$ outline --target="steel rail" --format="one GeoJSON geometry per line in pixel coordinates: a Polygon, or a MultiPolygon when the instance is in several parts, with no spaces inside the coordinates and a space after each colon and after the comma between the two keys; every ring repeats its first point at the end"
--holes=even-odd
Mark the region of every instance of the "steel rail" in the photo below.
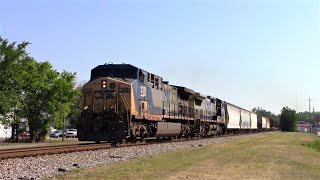
{"type": "Polygon", "coordinates": [[[95,144],[97,143],[83,143],[67,145],[58,145],[42,146],[32,147],[16,148],[4,149],[0,149],[0,159],[18,158],[43,155],[52,154],[70,153],[71,152],[84,151],[115,148],[134,146],[153,144],[157,144],[175,142],[183,142],[197,140],[213,138],[222,138],[236,136],[241,136],[248,135],[256,133],[245,133],[243,134],[227,134],[222,136],[200,137],[188,138],[176,139],[172,138],[164,139],[147,139],[141,142],[138,141],[134,143],[123,143],[119,144],[105,143],[95,144]]]}
{"type": "Polygon", "coordinates": [[[31,156],[35,156],[51,154],[57,154],[73,152],[80,151],[87,151],[92,150],[107,149],[115,147],[121,147],[134,146],[147,144],[144,142],[140,142],[142,143],[129,143],[116,145],[109,143],[95,144],[80,144],[66,145],[48,146],[19,148],[13,149],[4,149],[0,150],[0,159],[17,158],[27,157],[31,156]]]}

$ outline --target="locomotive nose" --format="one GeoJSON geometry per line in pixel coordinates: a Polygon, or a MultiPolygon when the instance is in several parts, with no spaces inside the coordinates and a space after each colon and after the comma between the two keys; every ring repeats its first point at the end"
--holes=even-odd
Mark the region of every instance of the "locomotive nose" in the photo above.
{"type": "Polygon", "coordinates": [[[93,116],[81,119],[81,124],[82,124],[81,128],[79,127],[80,130],[84,136],[80,136],[78,140],[95,141],[106,141],[110,142],[114,141],[121,142],[126,137],[125,135],[124,124],[120,115],[115,112],[111,111],[107,111],[109,112],[101,113],[97,113],[93,116]]]}

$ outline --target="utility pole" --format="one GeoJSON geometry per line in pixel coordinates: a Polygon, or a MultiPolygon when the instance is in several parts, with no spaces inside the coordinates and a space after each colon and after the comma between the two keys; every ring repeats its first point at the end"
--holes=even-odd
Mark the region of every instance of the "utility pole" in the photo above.
{"type": "Polygon", "coordinates": [[[19,141],[19,124],[16,119],[16,112],[14,108],[13,115],[13,120],[15,123],[15,127],[16,131],[15,135],[16,133],[16,143],[20,142],[19,141]]]}
{"type": "Polygon", "coordinates": [[[65,117],[63,114],[63,124],[62,137],[62,142],[64,142],[65,130],[65,117]]]}
{"type": "Polygon", "coordinates": [[[309,119],[311,122],[311,98],[309,98],[309,119]]]}
{"type": "Polygon", "coordinates": [[[297,92],[296,95],[296,112],[298,112],[298,101],[297,92]]]}
{"type": "Polygon", "coordinates": [[[313,108],[312,118],[314,121],[315,115],[315,110],[313,106],[313,108]]]}

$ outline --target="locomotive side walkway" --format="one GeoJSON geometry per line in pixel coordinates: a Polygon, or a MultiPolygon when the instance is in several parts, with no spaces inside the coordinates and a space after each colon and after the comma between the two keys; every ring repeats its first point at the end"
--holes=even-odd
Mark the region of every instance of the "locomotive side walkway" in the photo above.
{"type": "Polygon", "coordinates": [[[320,179],[320,152],[302,145],[320,139],[314,135],[310,134],[274,132],[259,136],[255,136],[237,141],[228,142],[199,147],[178,150],[162,153],[156,156],[147,156],[123,162],[106,165],[101,165],[90,168],[82,168],[75,171],[67,172],[66,174],[57,176],[58,179],[249,179],[320,179]]]}

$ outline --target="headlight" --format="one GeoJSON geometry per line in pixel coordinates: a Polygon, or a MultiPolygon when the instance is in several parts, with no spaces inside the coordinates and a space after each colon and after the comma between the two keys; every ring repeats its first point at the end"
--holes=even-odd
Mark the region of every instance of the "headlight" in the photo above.
{"type": "Polygon", "coordinates": [[[102,80],[101,85],[103,89],[107,88],[107,84],[106,80],[102,80]]]}

